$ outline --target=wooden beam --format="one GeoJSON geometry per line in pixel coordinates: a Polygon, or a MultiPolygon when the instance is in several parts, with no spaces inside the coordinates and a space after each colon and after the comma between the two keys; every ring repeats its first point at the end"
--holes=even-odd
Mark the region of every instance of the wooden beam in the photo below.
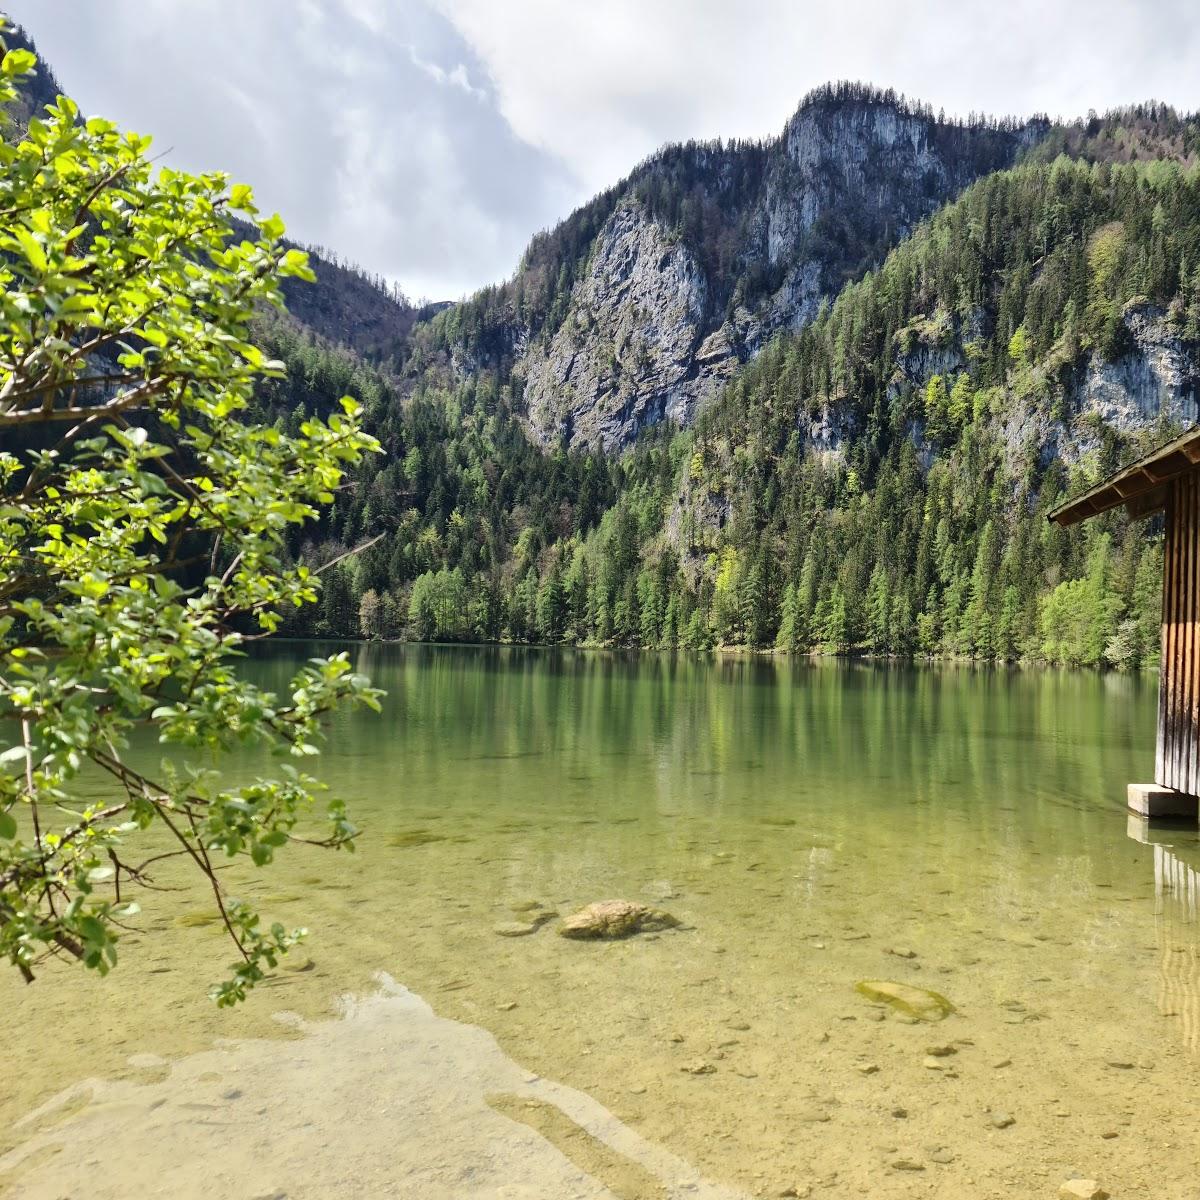
{"type": "Polygon", "coordinates": [[[1130,516],[1137,520],[1150,516],[1164,508],[1167,495],[1167,485],[1162,485],[1154,489],[1144,492],[1130,500],[1126,506],[1130,516]]]}
{"type": "Polygon", "coordinates": [[[1062,504],[1048,515],[1048,519],[1062,526],[1069,526],[1098,513],[1107,511],[1144,493],[1155,490],[1161,485],[1181,478],[1200,469],[1200,427],[1194,427],[1186,433],[1119,471],[1073,499],[1062,504]]]}

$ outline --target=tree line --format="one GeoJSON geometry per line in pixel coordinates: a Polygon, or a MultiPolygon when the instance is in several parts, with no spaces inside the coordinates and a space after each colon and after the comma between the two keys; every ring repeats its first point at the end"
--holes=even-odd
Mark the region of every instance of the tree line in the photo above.
{"type": "Polygon", "coordinates": [[[1175,165],[1086,164],[1061,158],[988,175],[896,249],[879,270],[850,286],[804,331],[778,340],[736,376],[690,431],[649,431],[624,458],[534,447],[520,424],[520,386],[500,369],[480,369],[456,383],[430,372],[406,398],[387,375],[285,323],[272,329],[272,350],[288,363],[288,379],[271,385],[263,400],[288,428],[345,390],[359,397],[387,455],[366,465],[297,553],[318,567],[377,535],[381,540],[326,572],[320,607],[288,625],[291,633],[441,640],[502,640],[699,648],[726,646],[1131,666],[1153,663],[1157,648],[1161,527],[1113,514],[1066,531],[1045,521],[1053,504],[1174,432],[1169,420],[1109,423],[1083,401],[1088,374],[1135,351],[1138,322],[1151,323],[1193,359],[1200,336],[1200,179],[1175,165]]]}

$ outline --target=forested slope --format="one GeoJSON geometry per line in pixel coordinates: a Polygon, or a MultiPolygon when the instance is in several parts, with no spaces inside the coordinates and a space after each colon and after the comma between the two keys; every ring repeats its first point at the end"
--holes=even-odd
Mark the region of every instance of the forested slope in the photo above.
{"type": "Polygon", "coordinates": [[[391,384],[342,356],[342,374],[325,379],[338,354],[293,333],[276,345],[295,365],[284,405],[314,405],[344,385],[365,395],[378,417],[389,455],[325,523],[326,546],[307,548],[317,561],[384,530],[386,537],[354,563],[333,570],[323,616],[308,631],[353,632],[361,609],[363,632],[447,638],[498,637],[703,647],[714,643],[1121,663],[1147,662],[1156,644],[1158,563],[1153,524],[1131,526],[1119,514],[1070,532],[1046,524],[1045,512],[1064,494],[1195,418],[1200,310],[1200,178],[1177,163],[1091,164],[1063,159],[990,174],[896,248],[879,271],[850,286],[803,331],[781,337],[728,384],[689,431],[646,437],[622,459],[589,452],[541,451],[524,435],[512,392],[485,368],[451,388],[423,385],[402,405],[391,384]]]}

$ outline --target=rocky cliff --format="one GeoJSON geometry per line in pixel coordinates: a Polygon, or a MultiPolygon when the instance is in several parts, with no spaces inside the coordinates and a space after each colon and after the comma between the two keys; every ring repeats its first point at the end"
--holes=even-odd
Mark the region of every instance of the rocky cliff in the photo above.
{"type": "Polygon", "coordinates": [[[641,429],[665,420],[684,427],[722,383],[779,331],[799,329],[849,280],[871,268],[913,227],[981,175],[1008,166],[1046,131],[1045,122],[953,124],[890,94],[860,87],[836,86],[810,95],[779,136],[764,143],[707,143],[668,147],[536,244],[512,282],[489,294],[466,324],[476,336],[470,350],[451,336],[445,346],[448,362],[473,368],[493,366],[519,381],[528,428],[540,444],[620,450],[633,442],[641,429]]]}
{"type": "Polygon", "coordinates": [[[827,88],[807,99],[777,139],[755,146],[709,144],[670,148],[644,165],[624,184],[586,254],[559,324],[528,322],[513,341],[520,346],[512,371],[523,380],[528,425],[540,443],[622,449],[643,429],[665,419],[686,427],[705,400],[776,332],[801,328],[845,282],[873,266],[908,231],[980,175],[1009,165],[1044,133],[1045,123],[964,125],[947,122],[885,93],[856,88],[827,88]]]}

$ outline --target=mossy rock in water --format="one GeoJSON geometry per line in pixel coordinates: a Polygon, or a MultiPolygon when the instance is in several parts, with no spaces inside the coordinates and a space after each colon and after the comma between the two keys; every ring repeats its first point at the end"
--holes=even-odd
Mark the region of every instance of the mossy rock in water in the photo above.
{"type": "Polygon", "coordinates": [[[939,1021],[956,1011],[953,1005],[944,997],[936,992],[892,981],[868,980],[858,982],[854,988],[868,1000],[886,1003],[901,1012],[916,1019],[931,1022],[939,1021]]]}
{"type": "Polygon", "coordinates": [[[179,927],[188,928],[209,926],[221,922],[221,914],[215,910],[186,913],[174,917],[174,924],[179,927]]]}
{"type": "Polygon", "coordinates": [[[423,829],[417,829],[391,834],[388,839],[388,844],[394,847],[402,848],[417,847],[447,840],[445,835],[433,833],[423,829]]]}
{"type": "Polygon", "coordinates": [[[520,937],[534,933],[544,925],[556,917],[558,913],[548,910],[544,910],[528,914],[528,920],[522,921],[504,922],[493,927],[493,932],[500,936],[509,937],[520,937]]]}
{"type": "Polygon", "coordinates": [[[560,936],[577,939],[619,939],[643,932],[649,932],[678,927],[681,923],[669,913],[634,902],[619,900],[611,900],[592,904],[566,918],[558,930],[560,936]]]}

